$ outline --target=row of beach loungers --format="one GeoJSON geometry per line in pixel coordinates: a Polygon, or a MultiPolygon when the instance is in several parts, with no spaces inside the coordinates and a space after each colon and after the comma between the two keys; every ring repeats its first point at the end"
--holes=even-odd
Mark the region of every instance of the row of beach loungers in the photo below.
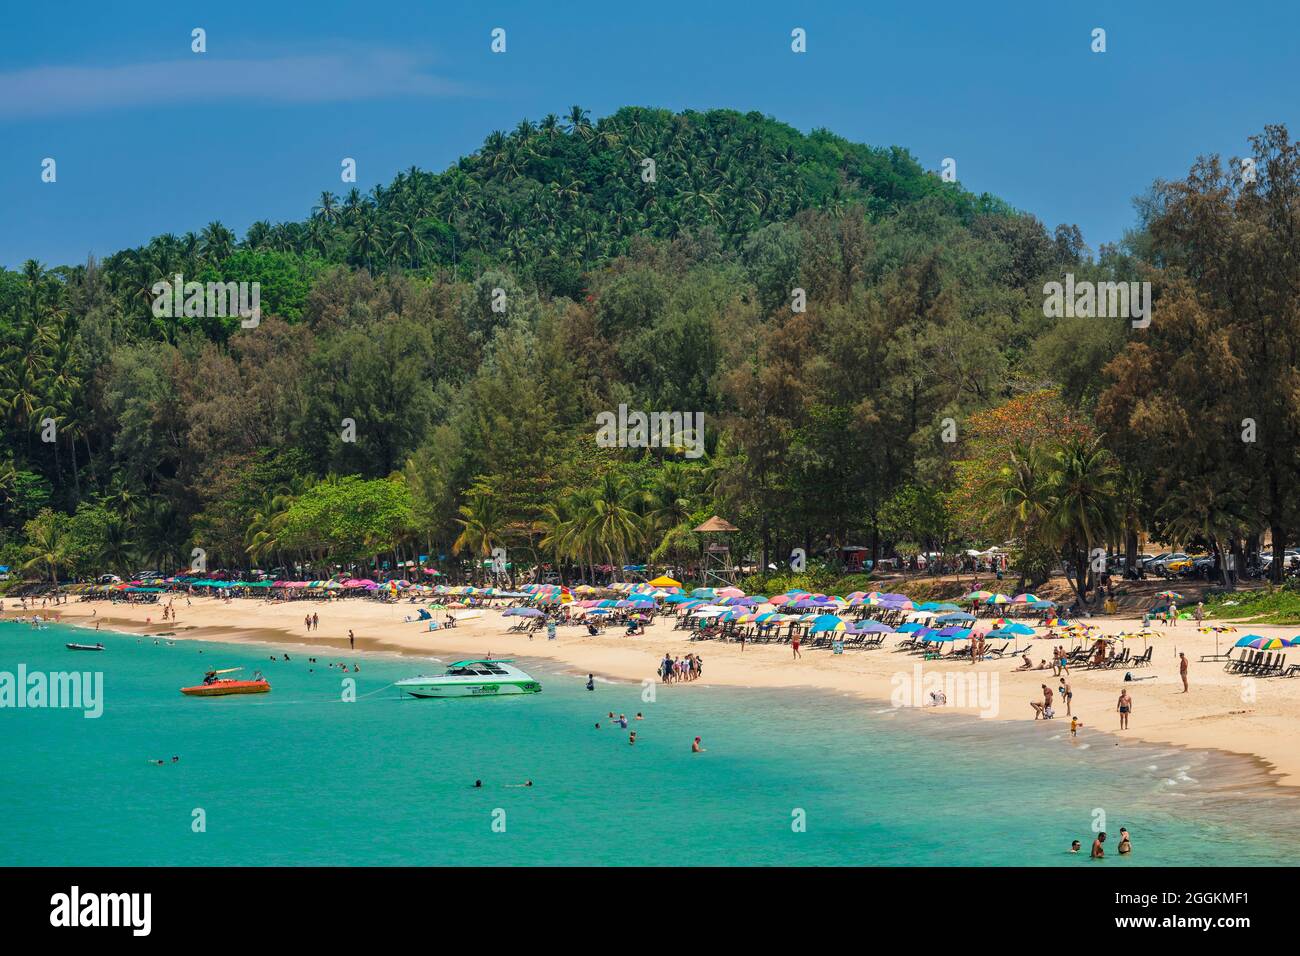
{"type": "Polygon", "coordinates": [[[1300,664],[1286,665],[1286,654],[1277,654],[1275,660],[1273,652],[1254,651],[1234,660],[1229,660],[1225,667],[1227,673],[1259,677],[1293,677],[1300,672],[1300,664]]]}

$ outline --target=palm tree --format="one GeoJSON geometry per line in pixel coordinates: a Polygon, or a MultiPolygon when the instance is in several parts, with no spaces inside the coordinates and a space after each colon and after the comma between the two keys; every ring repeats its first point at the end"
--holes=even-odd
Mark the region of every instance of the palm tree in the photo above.
{"type": "Polygon", "coordinates": [[[580,106],[574,105],[569,109],[567,130],[576,134],[585,141],[591,139],[592,129],[589,117],[589,111],[581,108],[580,106]]]}
{"type": "Polygon", "coordinates": [[[234,250],[236,238],[233,232],[217,221],[213,221],[203,228],[199,241],[199,252],[207,262],[214,264],[230,256],[234,250]]]}
{"type": "Polygon", "coordinates": [[[332,224],[337,220],[339,213],[337,196],[327,190],[322,192],[317,205],[312,210],[313,217],[328,224],[332,224]]]}
{"type": "Polygon", "coordinates": [[[24,570],[42,567],[48,569],[53,583],[58,586],[58,569],[67,563],[70,544],[63,516],[45,508],[26,527],[28,540],[26,548],[31,557],[23,566],[24,570]]]}
{"type": "Polygon", "coordinates": [[[103,568],[110,569],[122,574],[130,574],[129,569],[135,557],[134,546],[129,523],[120,515],[111,515],[104,527],[104,536],[98,558],[103,568]]]}
{"type": "Polygon", "coordinates": [[[1018,562],[1020,579],[1017,585],[1017,592],[1024,588],[1033,554],[1041,551],[1049,516],[1050,502],[1043,474],[1045,469],[1041,454],[1018,445],[1012,451],[1008,462],[984,483],[984,498],[996,504],[989,517],[990,528],[1002,538],[1016,539],[1021,543],[1022,557],[1018,562]]]}
{"type": "Polygon", "coordinates": [[[1241,492],[1217,476],[1200,476],[1180,481],[1175,489],[1166,495],[1156,515],[1166,520],[1163,537],[1176,544],[1183,546],[1198,538],[1207,542],[1215,555],[1224,587],[1230,586],[1225,552],[1232,542],[1247,534],[1250,528],[1245,500],[1241,492]]]}
{"type": "Polygon", "coordinates": [[[1065,559],[1071,559],[1075,571],[1071,584],[1080,602],[1086,604],[1092,546],[1110,539],[1118,525],[1116,504],[1120,470],[1112,454],[1103,446],[1101,436],[1090,438],[1072,437],[1049,451],[1046,484],[1050,505],[1050,526],[1054,532],[1054,541],[1065,559]]]}
{"type": "MultiPolygon", "coordinates": [[[[469,501],[458,508],[459,516],[455,520],[462,530],[451,546],[456,553],[468,552],[476,558],[488,557],[499,543],[506,523],[504,516],[500,511],[494,498],[488,494],[475,494],[469,501]]],[[[476,574],[482,564],[476,560],[476,574]]]]}
{"type": "Polygon", "coordinates": [[[608,472],[596,487],[581,518],[582,537],[590,546],[592,550],[605,558],[607,563],[622,565],[628,556],[644,544],[644,525],[640,512],[646,500],[646,493],[633,487],[626,480],[608,472]]]}

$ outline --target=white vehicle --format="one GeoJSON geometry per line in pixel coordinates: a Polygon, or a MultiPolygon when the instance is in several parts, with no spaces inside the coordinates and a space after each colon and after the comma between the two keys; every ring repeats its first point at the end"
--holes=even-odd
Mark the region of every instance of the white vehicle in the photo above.
{"type": "Polygon", "coordinates": [[[399,681],[395,684],[401,692],[419,698],[472,697],[490,697],[541,692],[541,684],[513,665],[510,659],[462,660],[450,665],[444,674],[436,676],[420,676],[399,681]]]}

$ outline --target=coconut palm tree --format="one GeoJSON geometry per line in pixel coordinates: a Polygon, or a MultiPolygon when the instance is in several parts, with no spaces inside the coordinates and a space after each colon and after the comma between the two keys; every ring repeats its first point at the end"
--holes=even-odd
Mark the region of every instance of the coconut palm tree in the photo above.
{"type": "Polygon", "coordinates": [[[115,514],[110,516],[104,527],[104,535],[98,558],[102,567],[126,576],[135,558],[134,544],[130,525],[124,517],[115,514]]]}
{"type": "Polygon", "coordinates": [[[1046,486],[1049,502],[1049,527],[1053,532],[1053,539],[1064,560],[1068,560],[1075,570],[1070,583],[1081,603],[1086,603],[1092,547],[1110,539],[1119,525],[1116,504],[1121,470],[1114,456],[1104,447],[1100,436],[1089,438],[1075,436],[1049,450],[1047,459],[1046,486]]]}
{"type": "MultiPolygon", "coordinates": [[[[476,558],[488,557],[501,541],[506,522],[504,514],[500,510],[495,499],[489,494],[475,494],[469,501],[458,508],[459,516],[455,520],[462,530],[453,543],[453,550],[458,553],[468,552],[476,558]]],[[[476,574],[481,568],[481,562],[476,561],[476,574]]]]}
{"type": "Polygon", "coordinates": [[[67,564],[70,545],[66,528],[66,519],[62,515],[44,508],[33,520],[26,525],[27,539],[26,551],[30,556],[23,566],[24,570],[43,568],[49,572],[52,581],[57,587],[59,568],[67,564]]]}
{"type": "Polygon", "coordinates": [[[590,543],[592,549],[610,564],[623,565],[628,555],[643,547],[645,537],[644,522],[640,514],[648,498],[645,492],[632,486],[629,482],[611,472],[606,474],[596,486],[581,517],[582,537],[590,543]]]}

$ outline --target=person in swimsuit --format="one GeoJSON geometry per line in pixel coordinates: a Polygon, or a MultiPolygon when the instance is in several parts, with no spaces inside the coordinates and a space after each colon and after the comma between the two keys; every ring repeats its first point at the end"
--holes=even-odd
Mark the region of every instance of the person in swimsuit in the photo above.
{"type": "Polygon", "coordinates": [[[1179,670],[1184,689],[1182,693],[1187,693],[1189,688],[1188,681],[1189,662],[1184,652],[1179,652],[1180,661],[1179,670]]]}
{"type": "Polygon", "coordinates": [[[1073,716],[1071,708],[1072,700],[1072,689],[1070,685],[1063,676],[1060,681],[1059,692],[1061,698],[1065,703],[1067,708],[1066,713],[1067,716],[1073,716]]]}
{"type": "Polygon", "coordinates": [[[798,659],[801,657],[800,650],[800,637],[796,634],[792,636],[792,643],[793,659],[798,659]]]}
{"type": "Polygon", "coordinates": [[[1077,840],[1073,840],[1069,852],[1073,854],[1078,854],[1081,848],[1081,843],[1077,840]]]}
{"type": "Polygon", "coordinates": [[[1132,848],[1128,832],[1125,828],[1121,827],[1118,848],[1119,854],[1124,855],[1132,852],[1132,848]]]}
{"type": "Polygon", "coordinates": [[[695,736],[692,746],[692,753],[702,753],[707,751],[701,745],[701,736],[695,736]]]}
{"type": "Polygon", "coordinates": [[[1132,710],[1132,700],[1128,693],[1127,689],[1123,689],[1117,703],[1117,708],[1120,720],[1120,730],[1127,729],[1130,714],[1132,710]]]}
{"type": "Polygon", "coordinates": [[[1104,850],[1103,845],[1107,834],[1103,831],[1098,834],[1092,846],[1091,855],[1091,859],[1100,859],[1104,858],[1104,850]]]}

